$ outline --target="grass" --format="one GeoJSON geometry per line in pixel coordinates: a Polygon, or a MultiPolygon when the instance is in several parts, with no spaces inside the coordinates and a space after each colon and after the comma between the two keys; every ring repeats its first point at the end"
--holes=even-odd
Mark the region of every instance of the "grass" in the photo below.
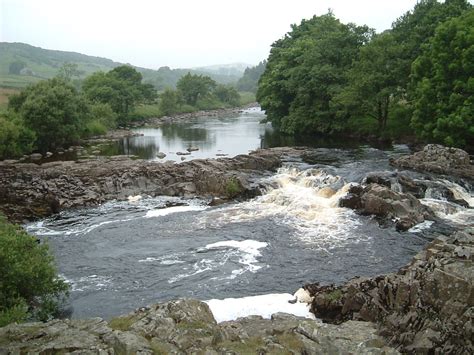
{"type": "Polygon", "coordinates": [[[241,191],[241,187],[237,179],[236,178],[232,178],[228,180],[227,179],[226,187],[225,185],[226,194],[228,198],[233,198],[237,196],[241,191]]]}
{"type": "Polygon", "coordinates": [[[240,96],[240,105],[243,106],[247,105],[248,104],[256,102],[256,98],[254,93],[250,92],[239,92],[240,96]]]}
{"type": "Polygon", "coordinates": [[[342,300],[343,295],[342,291],[338,289],[332,291],[326,295],[326,299],[327,299],[332,302],[339,301],[341,298],[342,300]]]}
{"type": "Polygon", "coordinates": [[[114,318],[109,321],[109,326],[114,330],[118,330],[125,331],[129,330],[131,326],[135,321],[135,319],[131,316],[123,316],[125,317],[120,317],[114,318]]]}

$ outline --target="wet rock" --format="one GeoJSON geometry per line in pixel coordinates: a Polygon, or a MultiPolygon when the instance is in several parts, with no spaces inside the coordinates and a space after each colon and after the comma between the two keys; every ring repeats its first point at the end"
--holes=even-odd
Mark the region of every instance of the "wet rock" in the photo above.
{"type": "Polygon", "coordinates": [[[199,148],[195,146],[190,146],[192,147],[188,147],[186,150],[189,152],[198,151],[199,149],[199,148]]]}
{"type": "Polygon", "coordinates": [[[162,152],[158,152],[156,155],[156,157],[160,159],[164,159],[166,156],[166,154],[162,152]]]}
{"type": "Polygon", "coordinates": [[[372,184],[372,183],[388,187],[389,188],[391,188],[391,184],[390,179],[388,176],[383,176],[379,174],[373,174],[373,173],[366,176],[365,180],[365,184],[372,184]]]}
{"type": "Polygon", "coordinates": [[[48,158],[52,156],[54,154],[51,152],[46,152],[45,157],[48,158]]]}
{"type": "Polygon", "coordinates": [[[440,237],[428,245],[425,250],[416,255],[411,262],[397,273],[371,278],[356,278],[341,286],[324,286],[313,284],[304,286],[313,297],[312,311],[327,322],[340,323],[349,320],[360,320],[377,322],[387,340],[403,352],[418,353],[474,353],[472,318],[474,306],[473,289],[474,261],[474,228],[463,231],[459,231],[448,237],[440,237]]]}
{"type": "Polygon", "coordinates": [[[419,200],[410,194],[399,193],[392,190],[386,186],[372,183],[362,189],[360,188],[349,189],[349,194],[339,200],[339,205],[357,210],[359,213],[367,215],[374,215],[378,217],[385,223],[394,220],[397,230],[405,231],[417,224],[422,222],[426,219],[435,219],[432,211],[427,207],[421,204],[419,200]]]}
{"type": "Polygon", "coordinates": [[[414,153],[413,155],[403,156],[397,159],[391,159],[390,162],[393,165],[398,167],[411,169],[419,171],[424,171],[447,175],[452,175],[467,178],[474,181],[474,165],[470,163],[469,154],[461,149],[454,148],[450,148],[435,144],[429,144],[424,147],[422,151],[414,153]]]}
{"type": "Polygon", "coordinates": [[[0,209],[10,220],[19,222],[49,215],[58,211],[78,207],[95,206],[111,199],[127,200],[128,196],[142,195],[153,196],[161,195],[194,197],[198,196],[227,198],[229,194],[229,181],[236,181],[239,190],[235,197],[249,197],[259,194],[259,186],[255,183],[262,175],[274,170],[281,165],[281,160],[290,155],[299,155],[301,151],[277,148],[278,149],[259,150],[248,155],[242,155],[232,158],[208,159],[197,159],[179,164],[169,163],[160,164],[152,161],[132,160],[127,157],[98,158],[73,161],[62,161],[46,163],[39,166],[35,164],[9,164],[1,163],[0,176],[0,209]]]}
{"type": "Polygon", "coordinates": [[[176,152],[176,155],[182,156],[186,155],[190,155],[192,153],[188,152],[176,152]]]}

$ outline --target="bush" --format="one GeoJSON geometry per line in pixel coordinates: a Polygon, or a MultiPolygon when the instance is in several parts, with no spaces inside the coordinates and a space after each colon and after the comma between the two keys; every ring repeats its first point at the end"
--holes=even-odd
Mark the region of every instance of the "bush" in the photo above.
{"type": "Polygon", "coordinates": [[[18,226],[8,223],[4,217],[0,215],[0,327],[14,321],[18,322],[28,319],[45,321],[51,318],[58,312],[61,302],[67,294],[68,286],[63,280],[58,278],[53,259],[46,244],[38,244],[36,238],[29,235],[18,226]]]}
{"type": "Polygon", "coordinates": [[[30,153],[33,147],[35,140],[35,136],[34,132],[24,126],[23,121],[16,115],[12,113],[8,115],[0,116],[0,159],[2,159],[21,156],[23,154],[30,153]]]}

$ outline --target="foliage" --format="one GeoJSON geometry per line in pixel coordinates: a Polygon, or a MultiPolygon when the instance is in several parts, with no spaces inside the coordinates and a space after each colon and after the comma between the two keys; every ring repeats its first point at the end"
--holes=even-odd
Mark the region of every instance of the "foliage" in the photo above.
{"type": "Polygon", "coordinates": [[[372,32],[365,26],[359,27],[352,24],[346,25],[337,20],[332,13],[321,16],[315,16],[309,20],[303,20],[299,26],[294,25],[291,32],[273,44],[265,71],[260,79],[257,95],[257,99],[265,110],[269,121],[286,133],[334,132],[341,129],[346,118],[338,114],[338,109],[334,98],[342,91],[348,80],[347,73],[351,66],[353,60],[357,59],[359,48],[370,39],[372,32]]]}
{"type": "Polygon", "coordinates": [[[240,91],[244,91],[256,93],[257,89],[257,85],[259,80],[265,69],[267,63],[265,59],[257,65],[253,67],[249,67],[245,69],[244,73],[237,83],[237,89],[240,91]]]}
{"type": "Polygon", "coordinates": [[[470,10],[461,16],[447,21],[437,27],[434,37],[422,49],[422,53],[412,65],[412,75],[414,88],[414,104],[415,108],[412,120],[412,126],[418,135],[428,140],[438,141],[450,146],[463,146],[468,142],[474,142],[474,10],[470,10]]]}
{"type": "Polygon", "coordinates": [[[90,101],[97,103],[104,103],[109,104],[112,109],[117,115],[120,122],[124,123],[128,121],[129,115],[137,104],[142,103],[148,103],[154,100],[156,96],[156,92],[151,84],[142,84],[142,75],[132,67],[124,65],[115,68],[107,73],[97,72],[86,78],[83,84],[83,91],[90,101]]]}
{"type": "Polygon", "coordinates": [[[0,117],[0,159],[3,159],[11,157],[17,157],[27,153],[31,152],[35,140],[35,136],[34,132],[27,128],[25,126],[18,114],[10,113],[0,117]]]}
{"type": "Polygon", "coordinates": [[[160,94],[159,99],[160,97],[159,107],[162,114],[166,115],[170,115],[176,113],[178,109],[179,99],[179,95],[177,91],[167,88],[164,92],[160,94]]]}
{"type": "Polygon", "coordinates": [[[66,62],[59,68],[57,77],[61,78],[66,81],[71,81],[73,77],[79,77],[84,73],[78,69],[78,65],[76,63],[72,63],[66,62]]]}
{"type": "Polygon", "coordinates": [[[22,321],[27,317],[40,320],[47,320],[58,311],[60,299],[68,289],[67,283],[58,278],[52,257],[46,244],[38,244],[36,239],[25,232],[19,227],[8,223],[4,217],[0,215],[0,275],[0,319],[0,327],[12,321],[22,321]]]}
{"type": "Polygon", "coordinates": [[[395,70],[398,64],[398,59],[401,52],[401,47],[397,44],[393,35],[389,30],[379,35],[374,36],[371,41],[360,49],[359,56],[348,73],[349,83],[340,93],[335,100],[339,102],[344,111],[343,113],[350,112],[352,118],[359,116],[363,117],[367,116],[375,119],[378,125],[378,130],[381,134],[386,128],[390,110],[392,103],[399,95],[398,76],[395,70]]]}
{"type": "Polygon", "coordinates": [[[176,86],[185,104],[195,105],[199,99],[203,99],[211,95],[216,86],[216,82],[208,76],[198,75],[189,73],[184,76],[180,78],[176,86]]]}
{"type": "Polygon", "coordinates": [[[51,149],[76,142],[79,138],[83,127],[89,117],[89,108],[85,100],[77,91],[73,86],[58,78],[43,81],[27,88],[18,95],[14,96],[10,99],[9,105],[11,109],[20,115],[25,126],[36,134],[36,139],[35,144],[38,149],[44,152],[51,149]]]}
{"type": "Polygon", "coordinates": [[[214,91],[214,95],[222,102],[228,104],[232,106],[236,106],[239,105],[240,101],[240,95],[237,90],[233,87],[220,84],[216,87],[214,91]]]}
{"type": "Polygon", "coordinates": [[[226,190],[226,194],[228,198],[233,198],[237,196],[242,190],[242,188],[239,182],[236,178],[229,178],[231,179],[227,180],[225,188],[226,190]]]}

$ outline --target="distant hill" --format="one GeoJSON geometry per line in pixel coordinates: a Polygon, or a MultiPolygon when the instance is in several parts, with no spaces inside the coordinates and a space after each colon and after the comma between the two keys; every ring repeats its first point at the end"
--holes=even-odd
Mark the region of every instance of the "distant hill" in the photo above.
{"type": "MultiPolygon", "coordinates": [[[[73,63],[78,65],[78,69],[81,73],[81,79],[97,71],[107,71],[123,64],[109,59],[72,52],[44,49],[23,43],[14,43],[0,42],[0,87],[11,88],[22,88],[31,83],[50,78],[55,76],[61,66],[65,63],[73,63]]],[[[233,64],[191,69],[171,69],[167,67],[163,67],[157,70],[135,67],[143,76],[145,82],[153,84],[159,91],[169,87],[174,87],[179,78],[189,72],[208,75],[218,82],[226,84],[235,83],[244,73],[233,64]],[[204,70],[213,67],[230,68],[226,71],[212,70],[204,70]]]]}
{"type": "Polygon", "coordinates": [[[232,63],[230,64],[222,64],[192,68],[195,70],[204,72],[212,74],[216,74],[220,75],[240,77],[242,76],[246,68],[254,66],[249,64],[243,63],[232,63]]]}

